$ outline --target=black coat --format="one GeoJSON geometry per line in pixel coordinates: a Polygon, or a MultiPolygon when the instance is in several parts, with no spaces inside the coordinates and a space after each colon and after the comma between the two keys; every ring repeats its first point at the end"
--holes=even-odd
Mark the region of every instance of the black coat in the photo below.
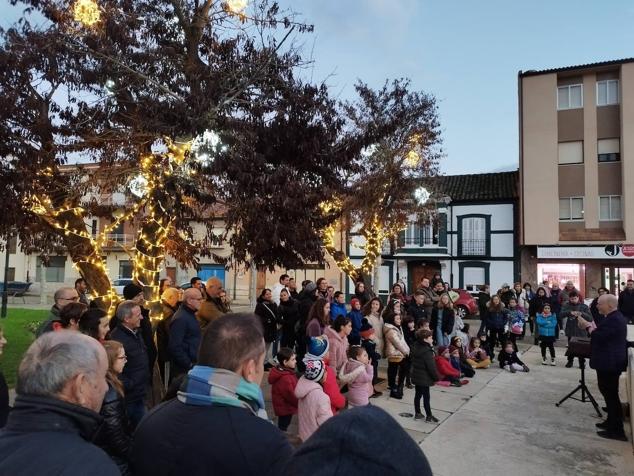
{"type": "Polygon", "coordinates": [[[265,342],[269,343],[275,341],[277,337],[277,325],[279,321],[278,309],[276,304],[259,298],[254,312],[260,319],[263,329],[265,342]]]}
{"type": "Polygon", "coordinates": [[[546,296],[541,297],[536,294],[534,298],[530,300],[529,305],[529,316],[536,317],[537,313],[541,313],[545,304],[551,304],[550,299],[546,296]]]}
{"type": "Polygon", "coordinates": [[[284,333],[296,334],[295,327],[299,320],[299,304],[296,300],[292,298],[285,302],[281,301],[278,307],[278,313],[280,322],[284,333]]]}
{"type": "Polygon", "coordinates": [[[111,333],[111,339],[120,342],[123,346],[127,357],[127,361],[120,378],[124,386],[126,402],[137,402],[143,400],[150,382],[150,373],[148,363],[148,356],[144,341],[141,336],[141,332],[134,333],[120,323],[111,333]]]}
{"type": "Polygon", "coordinates": [[[610,313],[600,322],[595,330],[591,334],[591,350],[590,367],[598,371],[607,372],[623,372],[627,367],[627,320],[619,310],[610,313]]]}
{"type": "Polygon", "coordinates": [[[4,427],[6,423],[10,408],[9,405],[9,393],[7,384],[3,374],[0,371],[0,428],[4,427]]]}
{"type": "Polygon", "coordinates": [[[480,291],[478,294],[478,307],[479,311],[480,319],[483,320],[486,314],[487,309],[487,305],[491,298],[490,294],[480,291]]]}
{"type": "Polygon", "coordinates": [[[433,348],[428,344],[417,341],[410,347],[410,356],[412,363],[412,372],[411,377],[412,381],[415,385],[426,386],[428,387],[434,385],[434,382],[440,380],[435,363],[433,348]]]}
{"type": "Polygon", "coordinates": [[[630,317],[634,317],[634,292],[630,292],[626,289],[619,294],[618,303],[618,308],[621,313],[625,316],[630,317]]]}
{"type": "Polygon", "coordinates": [[[523,366],[524,364],[519,358],[516,351],[514,351],[509,355],[503,348],[498,355],[499,364],[500,368],[504,368],[504,366],[514,364],[518,364],[523,366]]]}
{"type": "Polygon", "coordinates": [[[103,450],[91,443],[95,433],[101,421],[100,416],[91,410],[55,399],[45,397],[18,395],[6,426],[0,433],[0,475],[27,476],[42,474],[70,476],[119,476],[120,472],[117,466],[103,450]]]}
{"type": "Polygon", "coordinates": [[[282,474],[282,468],[292,453],[291,447],[283,433],[269,422],[254,415],[247,409],[228,406],[198,406],[184,404],[175,398],[153,409],[142,421],[136,431],[131,456],[135,476],[154,476],[181,475],[194,476],[221,475],[225,476],[272,475],[282,474]]]}
{"type": "Polygon", "coordinates": [[[366,351],[372,363],[377,363],[381,359],[381,355],[376,351],[376,344],[373,340],[363,339],[361,341],[361,345],[366,351]]]}
{"type": "Polygon", "coordinates": [[[590,306],[590,310],[593,317],[593,320],[597,326],[598,326],[600,322],[604,319],[604,316],[600,314],[600,313],[598,309],[598,297],[595,297],[590,306]]]}
{"type": "Polygon", "coordinates": [[[426,309],[424,305],[418,305],[413,299],[406,307],[407,314],[413,318],[415,323],[417,323],[421,320],[427,320],[431,317],[427,315],[426,309]]]}
{"type": "MultiPolygon", "coordinates": [[[[443,311],[442,326],[442,332],[448,335],[452,333],[455,321],[454,311],[451,309],[446,309],[446,307],[443,311]]],[[[435,333],[438,321],[438,308],[434,306],[432,313],[430,323],[430,329],[435,333]]]]}
{"type": "Polygon", "coordinates": [[[119,394],[113,386],[109,384],[109,388],[105,395],[100,414],[103,418],[103,422],[95,439],[95,444],[100,447],[109,454],[118,465],[123,475],[128,471],[129,451],[131,447],[132,437],[132,428],[128,419],[124,400],[123,396],[119,394]]]}

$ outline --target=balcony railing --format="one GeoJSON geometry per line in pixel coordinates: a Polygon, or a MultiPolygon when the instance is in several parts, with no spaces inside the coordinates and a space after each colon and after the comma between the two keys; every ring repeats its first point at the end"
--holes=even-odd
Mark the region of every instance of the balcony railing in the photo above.
{"type": "Polygon", "coordinates": [[[486,239],[480,239],[464,240],[464,238],[461,242],[460,254],[470,256],[481,256],[486,255],[487,252],[486,239]]]}
{"type": "Polygon", "coordinates": [[[106,247],[126,246],[134,244],[135,239],[134,234],[106,234],[106,247]]]}

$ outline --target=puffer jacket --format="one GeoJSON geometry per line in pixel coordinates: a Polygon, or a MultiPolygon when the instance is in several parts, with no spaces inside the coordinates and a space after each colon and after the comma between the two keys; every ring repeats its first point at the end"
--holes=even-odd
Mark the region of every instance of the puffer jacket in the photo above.
{"type": "Polygon", "coordinates": [[[436,366],[440,380],[444,379],[447,377],[456,378],[460,378],[460,372],[454,368],[449,360],[441,356],[435,356],[435,362],[436,366]]]}
{"type": "Polygon", "coordinates": [[[372,385],[373,373],[373,368],[371,364],[365,365],[358,361],[350,358],[343,367],[346,373],[351,373],[359,368],[363,368],[365,370],[358,373],[358,375],[353,381],[348,384],[348,389],[347,398],[349,403],[353,406],[361,406],[369,404],[369,396],[373,394],[374,390],[372,385]]]}
{"type": "Polygon", "coordinates": [[[539,328],[539,336],[544,337],[555,337],[556,335],[557,318],[555,314],[550,314],[546,316],[541,313],[537,313],[536,322],[539,328]]]}
{"type": "Polygon", "coordinates": [[[502,303],[500,310],[496,310],[488,309],[486,316],[486,324],[488,329],[492,329],[500,331],[503,330],[508,319],[508,313],[505,307],[502,303]]]}
{"type": "Polygon", "coordinates": [[[323,423],[333,416],[330,404],[330,400],[319,383],[308,380],[302,376],[299,380],[295,390],[295,395],[298,400],[298,412],[299,436],[302,441],[306,441],[323,423]]]}
{"type": "Polygon", "coordinates": [[[325,330],[324,333],[328,339],[330,345],[329,354],[329,364],[335,371],[338,374],[342,367],[346,363],[347,357],[347,352],[349,344],[347,338],[339,335],[332,327],[328,326],[325,330]]]}
{"type": "Polygon", "coordinates": [[[371,326],[373,327],[375,335],[373,340],[376,344],[376,351],[383,357],[385,356],[384,331],[384,322],[382,317],[374,314],[370,314],[366,316],[371,326]]]}
{"type": "Polygon", "coordinates": [[[399,362],[408,355],[410,350],[405,340],[402,329],[392,324],[385,324],[383,333],[385,340],[385,354],[389,361],[395,362],[399,362]]]}
{"type": "Polygon", "coordinates": [[[436,381],[440,380],[434,359],[435,355],[433,348],[428,343],[416,341],[411,348],[412,373],[411,378],[413,384],[421,386],[433,386],[436,381]]]}
{"type": "Polygon", "coordinates": [[[341,304],[336,302],[331,303],[330,312],[331,321],[334,322],[337,317],[341,315],[345,317],[347,315],[348,311],[345,303],[341,304]]]}
{"type": "Polygon", "coordinates": [[[110,455],[118,466],[123,475],[129,474],[129,452],[132,442],[132,430],[126,412],[124,397],[118,393],[116,389],[109,382],[108,389],[105,395],[100,413],[104,420],[95,439],[95,444],[100,447],[110,455]]]}
{"type": "Polygon", "coordinates": [[[284,416],[296,414],[298,410],[298,402],[294,392],[297,385],[298,379],[294,371],[285,368],[275,367],[270,370],[268,378],[268,382],[271,386],[272,401],[274,412],[276,416],[284,416]]]}

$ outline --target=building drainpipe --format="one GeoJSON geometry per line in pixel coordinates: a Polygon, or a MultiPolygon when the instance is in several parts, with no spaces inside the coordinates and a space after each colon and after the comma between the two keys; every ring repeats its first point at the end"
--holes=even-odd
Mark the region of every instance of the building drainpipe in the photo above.
{"type": "MultiPolygon", "coordinates": [[[[447,232],[450,243],[449,250],[450,272],[450,287],[452,288],[456,287],[454,285],[453,260],[453,235],[447,232]]],[[[453,208],[448,202],[446,206],[450,207],[450,219],[448,228],[450,228],[453,232],[453,208]]]]}

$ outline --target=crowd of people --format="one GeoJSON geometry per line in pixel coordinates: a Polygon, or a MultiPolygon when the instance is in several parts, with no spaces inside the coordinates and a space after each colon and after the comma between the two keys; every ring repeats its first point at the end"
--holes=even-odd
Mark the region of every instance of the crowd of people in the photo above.
{"type": "MultiPolygon", "coordinates": [[[[0,435],[0,472],[10,474],[35,474],[34,465],[46,464],[52,474],[204,474],[212,468],[224,474],[283,474],[284,468],[296,468],[316,457],[306,447],[320,448],[325,453],[336,451],[325,444],[325,434],[346,431],[345,419],[377,418],[404,441],[409,439],[396,422],[369,404],[380,395],[379,360],[386,359],[389,398],[402,399],[405,389],[414,389],[414,419],[438,423],[431,410],[431,386],[465,386],[477,371],[489,368],[497,357],[499,367],[512,373],[529,371],[516,345],[529,332],[541,346],[544,365],[555,365],[554,341],[564,334],[567,338],[591,336],[592,348],[591,366],[597,370],[600,390],[606,400],[608,419],[598,427],[600,437],[625,439],[617,379],[625,367],[625,329],[628,294],[634,295],[634,282],[629,282],[619,299],[602,289],[591,306],[586,306],[578,290],[569,282],[564,288],[540,286],[534,294],[529,284],[504,285],[493,295],[483,286],[479,298],[481,325],[475,336],[453,308],[452,298],[440,276],[424,278],[410,296],[401,282],[394,285],[385,305],[363,282],[357,283],[350,303],[324,279],[303,282],[299,291],[288,275],[282,275],[276,287],[262,290],[253,314],[231,313],[219,280],[193,278],[189,289],[175,289],[167,279],[160,282],[163,319],[152,325],[141,287],[133,283],[126,285],[113,317],[87,300],[81,279],[74,288],[59,288],[49,318],[38,328],[38,339],[32,344],[19,366],[16,402],[0,435]],[[260,382],[267,371],[277,428],[268,423],[260,382]],[[285,434],[296,414],[301,448],[294,453],[285,434]]],[[[428,472],[428,463],[419,448],[408,453],[412,466],[428,472]]],[[[6,341],[0,333],[0,353],[6,341]]],[[[0,404],[5,405],[0,386],[0,404]]],[[[572,354],[566,366],[574,364],[572,354]]]]}

